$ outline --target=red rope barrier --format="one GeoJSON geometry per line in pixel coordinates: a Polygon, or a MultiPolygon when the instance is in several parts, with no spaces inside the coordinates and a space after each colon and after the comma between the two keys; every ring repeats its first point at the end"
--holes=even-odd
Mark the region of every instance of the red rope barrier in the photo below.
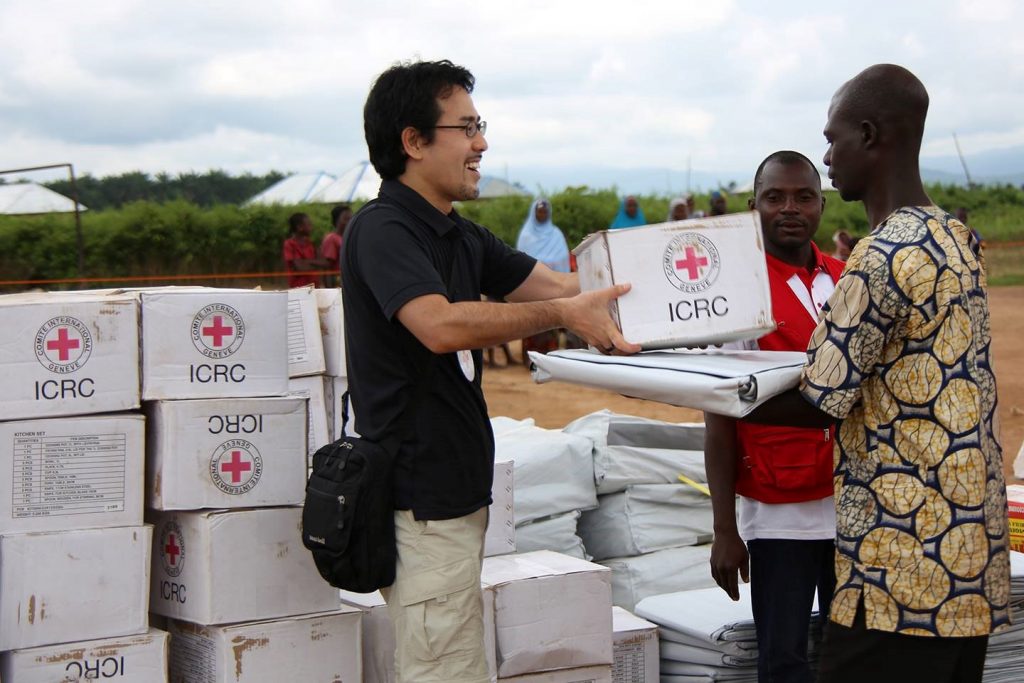
{"type": "Polygon", "coordinates": [[[23,280],[0,280],[0,286],[15,285],[43,285],[73,283],[81,284],[96,283],[113,283],[159,281],[175,281],[216,279],[253,279],[277,277],[286,277],[292,275],[308,275],[312,276],[329,275],[338,275],[337,271],[330,270],[320,271],[281,271],[277,272],[188,275],[136,276],[120,276],[77,278],[23,280]]]}

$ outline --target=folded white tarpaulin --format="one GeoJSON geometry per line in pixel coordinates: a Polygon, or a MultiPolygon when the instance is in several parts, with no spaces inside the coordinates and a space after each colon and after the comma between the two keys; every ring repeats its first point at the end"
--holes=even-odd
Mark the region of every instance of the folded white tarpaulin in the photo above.
{"type": "Polygon", "coordinates": [[[597,507],[597,502],[593,471],[592,443],[589,439],[557,430],[541,429],[525,421],[517,427],[503,418],[492,422],[496,431],[495,442],[496,461],[514,461],[514,476],[515,522],[517,526],[526,522],[567,512],[597,507]]]}
{"type": "MultiPolygon", "coordinates": [[[[729,635],[743,635],[743,639],[737,640],[721,641],[716,644],[716,649],[724,654],[728,654],[738,657],[756,657],[757,651],[756,633],[751,626],[750,632],[740,630],[734,631],[729,635]]],[[[693,647],[704,648],[708,647],[706,639],[696,637],[691,634],[678,631],[662,626],[658,628],[662,644],[671,643],[693,647]]]]}
{"type": "Polygon", "coordinates": [[[756,666],[758,655],[758,650],[744,651],[739,655],[727,653],[717,648],[708,648],[697,646],[685,645],[665,640],[660,643],[660,656],[664,660],[714,666],[743,667],[756,666]]]}
{"type": "Polygon", "coordinates": [[[606,356],[589,350],[565,350],[542,354],[531,351],[529,355],[533,365],[533,377],[536,382],[563,381],[612,391],[628,396],[740,418],[768,399],[797,385],[806,356],[803,352],[741,351],[717,349],[705,352],[685,351],[662,351],[642,353],[632,356],[606,356]]]}
{"type": "Polygon", "coordinates": [[[563,431],[586,437],[593,441],[594,473],[598,494],[616,493],[631,485],[677,483],[679,473],[699,483],[706,483],[703,449],[704,424],[677,424],[635,416],[616,414],[606,409],[579,418],[565,427],[563,431]]]}
{"type": "Polygon", "coordinates": [[[641,600],[634,610],[636,614],[657,624],[688,635],[704,643],[704,647],[716,647],[718,643],[737,639],[734,632],[738,631],[753,634],[754,630],[749,585],[741,583],[739,587],[739,601],[733,601],[722,589],[717,587],[701,590],[684,591],[652,596],[641,600]]]}
{"type": "Polygon", "coordinates": [[[633,556],[665,549],[711,542],[713,521],[710,497],[688,485],[678,484],[631,485],[622,492],[598,496],[599,507],[583,513],[579,526],[579,532],[589,553],[598,559],[633,556]]]}
{"type": "Polygon", "coordinates": [[[675,680],[674,676],[681,676],[698,677],[693,680],[704,680],[716,682],[743,683],[756,683],[757,679],[756,665],[750,665],[742,667],[732,667],[725,665],[716,666],[712,665],[688,662],[679,662],[662,659],[660,663],[661,681],[666,682],[675,680]]]}
{"type": "MultiPolygon", "coordinates": [[[[739,601],[734,601],[719,587],[651,596],[640,601],[634,610],[637,615],[649,620],[663,628],[682,635],[686,641],[703,648],[719,649],[725,643],[741,641],[757,642],[752,613],[749,584],[739,583],[739,601]]],[[[817,613],[817,597],[811,610],[817,613]]],[[[737,649],[729,648],[729,652],[735,654],[737,649]]],[[[679,638],[665,638],[678,642],[679,638]]],[[[812,618],[812,623],[818,620],[812,618]]]]}
{"type": "Polygon", "coordinates": [[[585,560],[593,559],[588,553],[582,540],[577,533],[577,526],[581,511],[572,511],[527,523],[516,527],[516,552],[520,553],[544,550],[549,550],[585,560]]]}
{"type": "Polygon", "coordinates": [[[632,610],[637,603],[650,596],[707,588],[715,585],[709,567],[711,544],[667,549],[632,557],[614,558],[597,562],[612,569],[613,604],[632,610]]]}

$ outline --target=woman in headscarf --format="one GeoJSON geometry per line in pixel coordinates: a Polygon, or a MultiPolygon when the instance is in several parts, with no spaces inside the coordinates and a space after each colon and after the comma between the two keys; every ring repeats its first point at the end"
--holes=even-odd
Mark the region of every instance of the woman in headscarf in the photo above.
{"type": "Polygon", "coordinates": [[[609,225],[609,229],[625,228],[646,225],[646,220],[643,211],[639,207],[637,200],[634,196],[627,196],[622,201],[617,214],[609,225]]]}
{"type": "MultiPolygon", "coordinates": [[[[550,202],[542,197],[534,201],[518,236],[517,249],[537,259],[555,271],[570,272],[570,258],[568,246],[563,233],[553,222],[550,202]]],[[[537,351],[543,353],[558,349],[559,345],[559,330],[550,330],[522,339],[522,356],[524,365],[529,363],[527,351],[537,351]]]]}
{"type": "Polygon", "coordinates": [[[563,232],[551,221],[551,206],[547,199],[541,197],[534,201],[518,235],[517,249],[539,260],[553,270],[561,272],[569,272],[570,268],[569,250],[563,232]]]}
{"type": "Polygon", "coordinates": [[[672,222],[686,219],[689,217],[689,213],[687,199],[683,197],[677,197],[670,201],[666,222],[672,222]]]}

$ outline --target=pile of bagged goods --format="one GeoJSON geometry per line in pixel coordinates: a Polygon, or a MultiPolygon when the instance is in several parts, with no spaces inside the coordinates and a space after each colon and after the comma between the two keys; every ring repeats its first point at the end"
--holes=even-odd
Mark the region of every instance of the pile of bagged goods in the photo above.
{"type": "MultiPolygon", "coordinates": [[[[0,676],[5,683],[114,678],[133,681],[244,682],[268,681],[393,682],[394,633],[380,594],[340,593],[322,580],[298,531],[310,454],[342,433],[341,398],[346,386],[340,291],[304,288],[282,292],[188,287],[13,295],[0,296],[0,368],[6,379],[0,403],[0,442],[7,474],[0,476],[0,676]]],[[[600,411],[557,430],[540,429],[532,421],[495,417],[496,465],[482,580],[491,678],[512,683],[637,683],[756,680],[756,647],[747,595],[736,604],[714,585],[708,568],[712,523],[703,462],[703,425],[668,423],[600,411]]],[[[993,639],[993,656],[1016,673],[1021,667],[1014,631],[993,639]]],[[[1024,581],[1014,581],[1015,604],[1024,604],[1024,581]]]]}

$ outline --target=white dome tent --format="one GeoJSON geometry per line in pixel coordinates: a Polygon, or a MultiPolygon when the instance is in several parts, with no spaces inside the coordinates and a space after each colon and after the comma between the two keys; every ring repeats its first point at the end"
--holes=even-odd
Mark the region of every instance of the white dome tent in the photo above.
{"type": "MultiPolygon", "coordinates": [[[[39,184],[30,182],[8,184],[0,184],[0,214],[7,215],[25,215],[55,213],[69,213],[75,211],[75,202],[71,199],[39,184]]],[[[85,206],[79,203],[78,207],[79,211],[88,210],[85,206]]]]}
{"type": "Polygon", "coordinates": [[[316,203],[347,203],[356,200],[368,200],[376,197],[380,187],[381,179],[370,163],[366,161],[362,161],[346,171],[333,182],[319,190],[317,194],[309,201],[316,203]]]}
{"type": "MultiPolygon", "coordinates": [[[[376,198],[382,181],[369,161],[360,161],[337,177],[324,172],[296,174],[282,180],[249,199],[244,205],[260,205],[336,204],[376,198]]],[[[484,175],[479,182],[480,200],[508,196],[529,196],[528,192],[516,185],[498,177],[484,175]]]]}
{"type": "Polygon", "coordinates": [[[243,205],[294,205],[315,202],[314,198],[325,188],[336,181],[335,177],[325,172],[295,174],[279,181],[246,201],[243,205]]]}

